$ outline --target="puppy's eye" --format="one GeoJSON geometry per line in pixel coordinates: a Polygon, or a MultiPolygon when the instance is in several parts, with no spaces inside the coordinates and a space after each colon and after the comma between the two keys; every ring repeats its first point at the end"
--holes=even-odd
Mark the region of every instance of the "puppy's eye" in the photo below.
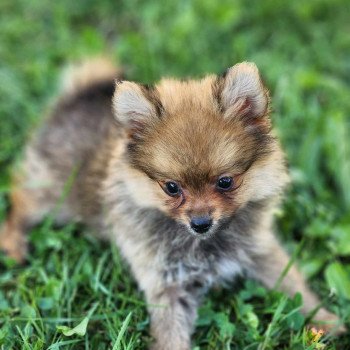
{"type": "Polygon", "coordinates": [[[216,185],[217,189],[221,190],[222,191],[226,191],[231,190],[234,184],[233,178],[228,176],[224,176],[220,178],[217,181],[216,185]]]}
{"type": "Polygon", "coordinates": [[[173,181],[169,181],[165,183],[165,190],[168,195],[173,196],[177,196],[181,194],[181,189],[179,185],[175,182],[173,181]]]}

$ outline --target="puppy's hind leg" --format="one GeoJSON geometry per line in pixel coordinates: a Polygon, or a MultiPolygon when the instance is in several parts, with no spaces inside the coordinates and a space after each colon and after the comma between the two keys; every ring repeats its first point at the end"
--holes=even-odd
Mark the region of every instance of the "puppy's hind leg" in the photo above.
{"type": "MultiPolygon", "coordinates": [[[[290,259],[286,252],[281,247],[271,232],[255,236],[255,247],[251,247],[249,255],[252,263],[250,267],[250,271],[255,278],[259,280],[269,288],[273,288],[277,287],[288,294],[292,297],[299,291],[303,298],[303,304],[301,311],[305,314],[312,312],[320,306],[320,301],[316,295],[311,291],[302,275],[294,265],[291,266],[285,276],[283,277],[284,270],[288,267],[290,259]]],[[[320,308],[312,320],[317,324],[318,322],[321,328],[332,333],[341,333],[345,331],[344,327],[337,316],[323,308],[320,308]]]]}
{"type": "Polygon", "coordinates": [[[13,178],[13,184],[9,195],[10,201],[10,209],[6,220],[0,228],[0,250],[4,251],[8,256],[21,263],[25,260],[28,248],[27,237],[26,233],[32,227],[40,222],[55,206],[59,198],[60,185],[55,180],[45,161],[32,149],[28,148],[25,158],[19,169],[17,169],[13,178]]]}
{"type": "Polygon", "coordinates": [[[11,208],[7,219],[1,227],[0,236],[0,249],[6,253],[10,257],[20,263],[24,261],[27,253],[27,241],[26,232],[27,230],[35,219],[36,215],[34,212],[36,205],[29,191],[27,191],[18,187],[13,190],[10,195],[10,202],[11,208]]]}

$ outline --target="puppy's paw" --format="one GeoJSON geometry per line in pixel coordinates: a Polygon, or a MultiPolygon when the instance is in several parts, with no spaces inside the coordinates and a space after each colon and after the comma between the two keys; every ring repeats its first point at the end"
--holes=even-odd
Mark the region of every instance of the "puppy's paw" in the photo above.
{"type": "Polygon", "coordinates": [[[318,330],[321,331],[328,333],[332,335],[339,335],[347,332],[346,328],[338,316],[330,312],[323,308],[321,308],[314,317],[311,323],[311,327],[313,327],[318,330]]]}
{"type": "Polygon", "coordinates": [[[190,347],[188,346],[184,346],[180,344],[174,345],[173,346],[169,344],[170,345],[166,345],[154,344],[148,349],[151,350],[190,350],[190,347]]]}
{"type": "MultiPolygon", "coordinates": [[[[157,341],[151,345],[149,349],[150,350],[190,350],[191,348],[190,344],[189,344],[186,342],[180,342],[182,341],[176,342],[165,342],[167,341],[159,342],[157,341]]],[[[166,339],[166,335],[164,335],[165,337],[166,339]]]]}
{"type": "Polygon", "coordinates": [[[26,258],[28,250],[28,246],[27,241],[25,235],[21,232],[11,229],[10,225],[6,223],[2,228],[0,232],[0,251],[3,251],[6,255],[14,260],[18,263],[23,263],[26,258]]]}

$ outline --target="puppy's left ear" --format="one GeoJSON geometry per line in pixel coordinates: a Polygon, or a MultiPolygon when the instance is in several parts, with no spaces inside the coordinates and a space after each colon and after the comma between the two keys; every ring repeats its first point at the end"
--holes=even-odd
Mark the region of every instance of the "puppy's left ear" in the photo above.
{"type": "Polygon", "coordinates": [[[159,120],[162,108],[161,104],[156,95],[154,89],[132,82],[125,81],[116,83],[116,89],[113,98],[113,104],[114,116],[115,118],[127,132],[128,136],[132,138],[141,138],[148,126],[153,124],[159,120]]]}
{"type": "Polygon", "coordinates": [[[268,114],[269,110],[269,96],[268,91],[264,86],[261,80],[258,69],[254,63],[244,62],[236,65],[228,69],[224,76],[219,78],[221,81],[221,89],[220,102],[224,112],[224,117],[227,119],[238,117],[248,121],[252,121],[256,118],[260,118],[268,114]]]}

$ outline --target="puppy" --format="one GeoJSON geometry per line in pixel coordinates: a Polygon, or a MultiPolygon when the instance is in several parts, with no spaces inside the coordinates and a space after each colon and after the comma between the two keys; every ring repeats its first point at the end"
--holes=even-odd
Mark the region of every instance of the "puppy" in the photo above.
{"type": "MultiPolygon", "coordinates": [[[[289,258],[272,233],[273,215],[283,190],[289,181],[284,156],[279,143],[272,131],[269,115],[269,94],[260,77],[257,67],[252,63],[241,63],[229,68],[223,76],[210,75],[200,80],[180,80],[166,79],[151,87],[127,81],[114,82],[119,73],[109,62],[99,60],[86,63],[70,72],[63,91],[50,116],[28,144],[22,164],[14,174],[10,213],[2,229],[0,241],[1,248],[18,261],[23,261],[27,251],[26,231],[50,212],[54,212],[56,222],[63,223],[74,220],[86,223],[101,236],[106,237],[119,246],[148,302],[151,316],[151,332],[155,339],[153,350],[188,350],[197,308],[202,296],[211,286],[232,280],[238,274],[245,273],[272,289],[288,264],[289,258]],[[59,209],[53,211],[73,173],[70,189],[59,209]]],[[[304,302],[303,312],[307,313],[316,308],[319,302],[295,267],[291,267],[279,287],[291,296],[298,292],[302,293],[304,302]]],[[[321,308],[314,319],[336,323],[338,317],[321,308]]],[[[335,325],[327,324],[326,329],[335,325]]]]}

